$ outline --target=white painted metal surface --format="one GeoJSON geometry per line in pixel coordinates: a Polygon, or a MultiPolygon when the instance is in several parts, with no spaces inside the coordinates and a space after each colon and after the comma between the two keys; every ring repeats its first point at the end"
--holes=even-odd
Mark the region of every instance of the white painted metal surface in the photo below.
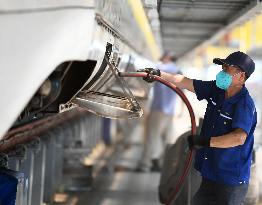
{"type": "Polygon", "coordinates": [[[86,60],[90,54],[90,47],[95,25],[94,10],[88,1],[60,1],[55,3],[50,0],[42,2],[29,0],[25,2],[17,1],[13,0],[10,4],[6,1],[0,1],[0,27],[2,28],[0,34],[0,74],[0,91],[1,95],[0,106],[0,139],[22,110],[35,92],[41,84],[48,76],[60,63],[70,60],[86,60]]]}

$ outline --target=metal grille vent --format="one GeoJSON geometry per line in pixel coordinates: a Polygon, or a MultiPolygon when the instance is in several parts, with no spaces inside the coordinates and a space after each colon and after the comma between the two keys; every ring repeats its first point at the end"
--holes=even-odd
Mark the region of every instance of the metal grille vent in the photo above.
{"type": "Polygon", "coordinates": [[[133,100],[126,97],[118,96],[117,96],[109,94],[90,91],[81,91],[77,96],[77,97],[72,100],[72,104],[73,103],[93,113],[104,117],[117,118],[134,118],[141,117],[143,113],[141,108],[139,106],[135,106],[137,102],[131,101],[133,100]]]}

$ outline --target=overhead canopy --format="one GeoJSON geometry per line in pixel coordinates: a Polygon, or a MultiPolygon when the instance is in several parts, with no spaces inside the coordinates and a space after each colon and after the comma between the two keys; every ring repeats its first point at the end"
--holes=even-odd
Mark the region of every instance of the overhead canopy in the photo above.
{"type": "Polygon", "coordinates": [[[255,0],[230,0],[232,1],[223,0],[160,0],[158,5],[161,24],[162,41],[164,50],[173,51],[176,56],[180,57],[188,53],[203,43],[223,33],[223,30],[234,25],[241,20],[243,21],[253,15],[261,9],[261,1],[255,0]]]}

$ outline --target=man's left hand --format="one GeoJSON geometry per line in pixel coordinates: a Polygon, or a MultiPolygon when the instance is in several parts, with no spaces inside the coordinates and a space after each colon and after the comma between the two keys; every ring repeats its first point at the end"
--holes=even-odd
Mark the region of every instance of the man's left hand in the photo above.
{"type": "Polygon", "coordinates": [[[187,139],[189,147],[191,150],[194,149],[200,149],[206,147],[210,147],[210,138],[208,138],[198,135],[189,135],[187,139]]]}

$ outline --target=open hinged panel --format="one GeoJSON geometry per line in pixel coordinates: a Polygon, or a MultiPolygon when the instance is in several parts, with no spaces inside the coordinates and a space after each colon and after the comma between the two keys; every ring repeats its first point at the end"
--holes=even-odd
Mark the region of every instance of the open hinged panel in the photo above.
{"type": "Polygon", "coordinates": [[[118,73],[119,73],[117,66],[120,60],[116,53],[112,50],[112,44],[108,44],[107,49],[105,53],[104,58],[99,70],[94,77],[92,84],[86,86],[82,89],[67,103],[60,106],[60,110],[63,111],[69,109],[73,107],[80,107],[93,113],[104,117],[115,118],[136,118],[142,116],[143,112],[139,104],[123,78],[119,77],[118,73]],[[118,88],[117,91],[113,88],[118,88]]]}

